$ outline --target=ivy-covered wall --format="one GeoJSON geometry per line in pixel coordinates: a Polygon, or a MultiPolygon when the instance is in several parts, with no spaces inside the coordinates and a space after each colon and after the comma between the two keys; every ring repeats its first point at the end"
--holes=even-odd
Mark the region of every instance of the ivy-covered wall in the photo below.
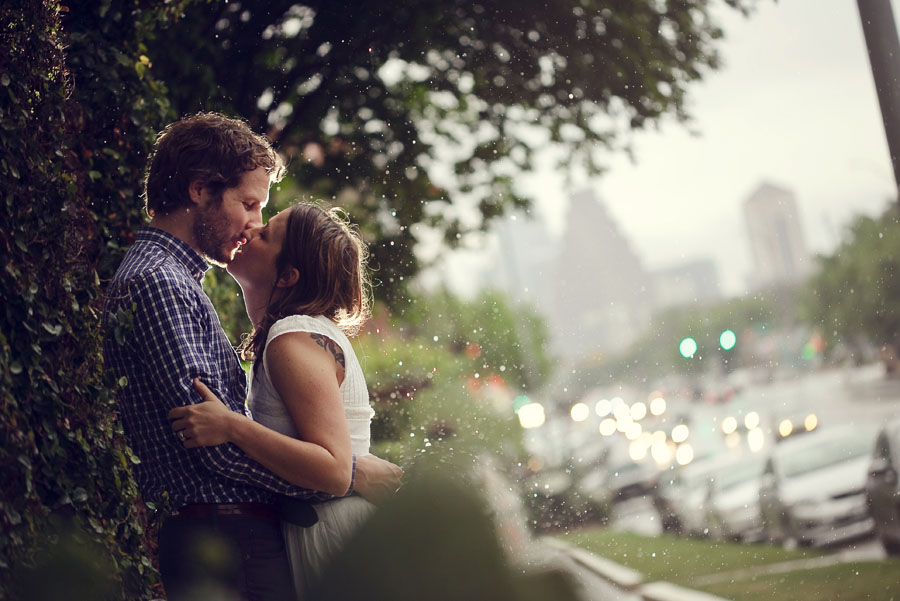
{"type": "Polygon", "coordinates": [[[156,27],[177,15],[184,3],[131,0],[107,0],[67,3],[49,0],[21,0],[0,5],[0,203],[0,439],[0,599],[46,598],[54,586],[66,586],[65,574],[92,582],[94,588],[68,591],[67,598],[145,599],[153,596],[157,576],[151,565],[152,550],[146,532],[146,510],[139,503],[129,466],[134,461],[115,418],[113,395],[117,385],[104,372],[100,350],[99,311],[102,282],[111,275],[142,218],[139,197],[142,171],[156,132],[172,117],[163,86],[152,79],[144,44],[156,27]]]}

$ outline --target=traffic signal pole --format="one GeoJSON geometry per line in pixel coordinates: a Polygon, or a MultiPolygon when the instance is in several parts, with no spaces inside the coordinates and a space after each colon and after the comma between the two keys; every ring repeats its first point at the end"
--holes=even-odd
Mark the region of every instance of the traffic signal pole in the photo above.
{"type": "Polygon", "coordinates": [[[900,202],[900,42],[890,0],[857,0],[861,22],[880,108],[897,189],[897,201],[900,202]]]}

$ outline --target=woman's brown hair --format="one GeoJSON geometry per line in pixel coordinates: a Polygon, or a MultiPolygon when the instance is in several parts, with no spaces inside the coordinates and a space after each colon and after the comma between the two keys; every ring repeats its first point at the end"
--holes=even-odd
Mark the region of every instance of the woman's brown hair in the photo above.
{"type": "Polygon", "coordinates": [[[276,273],[282,274],[295,267],[299,273],[299,280],[293,286],[273,289],[263,319],[241,346],[241,357],[246,360],[262,357],[269,330],[276,321],[290,315],[299,314],[314,316],[323,315],[329,318],[348,335],[355,335],[370,315],[370,285],[366,270],[368,251],[358,232],[337,208],[326,209],[310,203],[300,203],[287,209],[289,213],[282,248],[276,259],[276,273]]]}

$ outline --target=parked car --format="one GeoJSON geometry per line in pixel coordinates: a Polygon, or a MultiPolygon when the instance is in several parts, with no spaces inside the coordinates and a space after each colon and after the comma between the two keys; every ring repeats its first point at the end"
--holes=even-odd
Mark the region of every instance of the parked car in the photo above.
{"type": "Polygon", "coordinates": [[[664,532],[681,533],[681,526],[675,506],[679,496],[680,481],[675,478],[675,473],[676,466],[673,465],[659,473],[656,483],[652,489],[652,502],[660,518],[661,527],[664,532]]]}
{"type": "Polygon", "coordinates": [[[820,546],[873,533],[874,526],[866,500],[865,486],[874,434],[871,429],[860,427],[842,427],[830,429],[818,429],[803,436],[786,439],[774,447],[763,471],[760,486],[759,499],[764,531],[768,539],[779,541],[794,540],[799,544],[820,546]]]}
{"type": "Polygon", "coordinates": [[[897,478],[900,471],[900,419],[896,419],[883,426],[876,439],[875,447],[868,473],[866,485],[867,500],[879,539],[888,554],[900,556],[900,483],[897,478]]]}
{"type": "Polygon", "coordinates": [[[706,504],[706,521],[711,537],[716,539],[755,542],[763,539],[763,522],[760,514],[759,497],[760,481],[764,465],[764,457],[757,455],[736,458],[720,466],[710,481],[709,494],[706,504]]]}
{"type": "Polygon", "coordinates": [[[651,490],[656,480],[657,474],[657,468],[649,461],[636,462],[630,459],[611,463],[607,469],[606,483],[609,489],[613,501],[619,501],[645,494],[651,490]]]}
{"type": "Polygon", "coordinates": [[[675,532],[686,535],[707,536],[709,532],[705,517],[704,503],[707,497],[711,475],[725,460],[717,456],[712,456],[693,461],[686,465],[668,469],[661,474],[654,489],[653,502],[659,514],[664,531],[675,532]]]}

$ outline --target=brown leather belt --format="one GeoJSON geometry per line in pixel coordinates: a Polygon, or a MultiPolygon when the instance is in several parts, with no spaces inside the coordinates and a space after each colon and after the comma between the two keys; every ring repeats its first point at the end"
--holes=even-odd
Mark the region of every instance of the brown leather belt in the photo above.
{"type": "Polygon", "coordinates": [[[279,521],[280,517],[276,509],[268,505],[260,503],[238,503],[234,504],[192,504],[184,506],[174,512],[171,517],[190,519],[210,519],[214,517],[243,517],[279,521]]]}

